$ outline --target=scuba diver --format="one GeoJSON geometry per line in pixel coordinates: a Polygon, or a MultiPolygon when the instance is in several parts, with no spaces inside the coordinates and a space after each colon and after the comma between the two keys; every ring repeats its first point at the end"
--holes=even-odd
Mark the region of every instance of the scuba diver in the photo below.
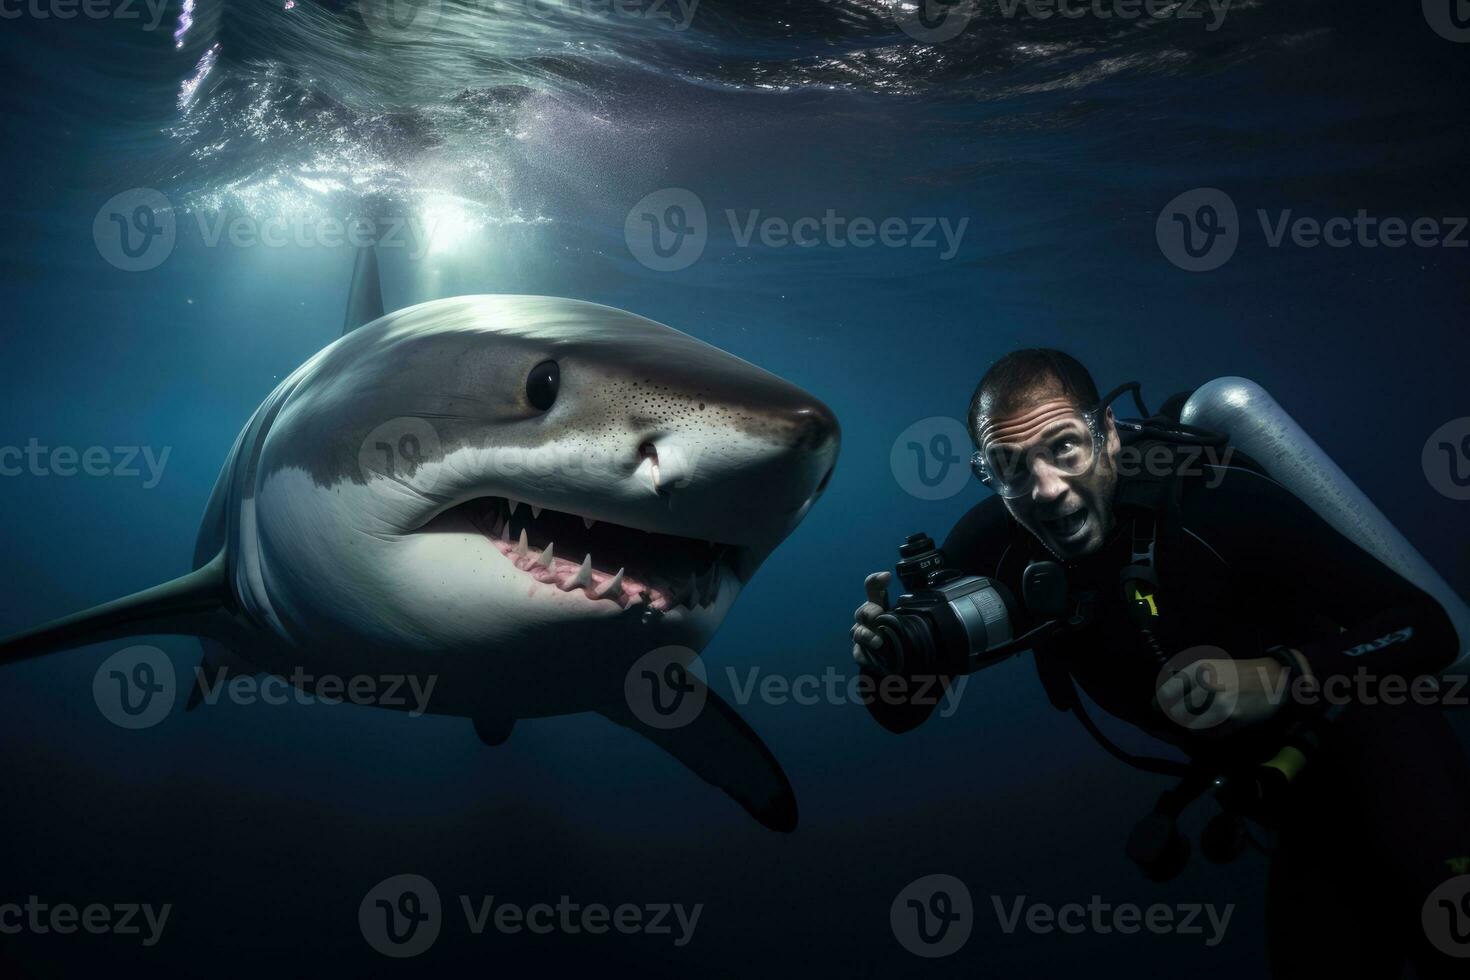
{"type": "MultiPolygon", "coordinates": [[[[1246,820],[1275,832],[1266,897],[1267,953],[1275,977],[1398,978],[1409,960],[1421,979],[1470,975],[1470,878],[1445,891],[1446,882],[1470,872],[1470,766],[1442,710],[1452,688],[1436,679],[1461,653],[1463,605],[1392,527],[1372,532],[1394,555],[1410,554],[1397,571],[1336,527],[1256,461],[1269,458],[1279,473],[1321,452],[1260,389],[1241,379],[1222,379],[1150,416],[1135,383],[1101,397],[1087,369],[1062,351],[1027,348],[996,361],[976,388],[967,414],[977,476],[995,493],[966,513],[938,549],[926,535],[910,536],[896,569],[907,593],[890,605],[887,571],[868,576],[853,630],[853,655],[865,674],[952,679],[1029,649],[1051,704],[1072,712],[1104,747],[1128,764],[1181,779],[1132,832],[1127,851],[1148,876],[1163,881],[1182,870],[1190,848],[1174,821],[1191,801],[1213,789],[1222,810],[1201,835],[1201,848],[1212,861],[1230,860],[1252,840],[1246,820]],[[1189,762],[1133,756],[1110,742],[1088,715],[1078,689],[1103,710],[1182,750],[1189,762]],[[1144,419],[1118,420],[1109,404],[1129,389],[1144,419]],[[1228,432],[1180,420],[1230,422],[1228,432]],[[1303,442],[1282,446],[1280,433],[1293,431],[1303,442]],[[1401,572],[1423,568],[1417,585],[1401,572]]],[[[885,728],[902,733],[926,720],[936,699],[873,700],[868,709],[885,728]]],[[[1346,521],[1386,522],[1345,478],[1326,495],[1349,502],[1346,521]]],[[[1342,475],[1329,461],[1309,472],[1342,475]]]]}

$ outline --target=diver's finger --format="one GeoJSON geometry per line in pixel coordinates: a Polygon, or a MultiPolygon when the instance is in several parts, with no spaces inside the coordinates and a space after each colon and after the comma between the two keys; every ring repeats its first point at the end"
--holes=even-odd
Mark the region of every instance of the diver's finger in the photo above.
{"type": "Polygon", "coordinates": [[[1156,702],[1161,709],[1167,710],[1175,705],[1189,692],[1189,681],[1180,673],[1176,673],[1160,684],[1157,690],[1156,702]]]}
{"type": "Polygon", "coordinates": [[[891,572],[883,571],[873,573],[866,577],[864,585],[869,600],[886,610],[888,601],[887,589],[891,576],[891,572]]]}
{"type": "Polygon", "coordinates": [[[875,650],[882,646],[883,641],[881,636],[875,632],[862,626],[855,626],[852,632],[854,642],[869,649],[875,650]]]}
{"type": "Polygon", "coordinates": [[[888,611],[882,606],[873,602],[866,602],[855,611],[855,621],[863,625],[872,626],[875,622],[877,617],[888,611]]]}
{"type": "Polygon", "coordinates": [[[860,646],[855,644],[852,648],[852,656],[855,662],[860,666],[875,670],[879,669],[871,659],[867,651],[860,646]]]}

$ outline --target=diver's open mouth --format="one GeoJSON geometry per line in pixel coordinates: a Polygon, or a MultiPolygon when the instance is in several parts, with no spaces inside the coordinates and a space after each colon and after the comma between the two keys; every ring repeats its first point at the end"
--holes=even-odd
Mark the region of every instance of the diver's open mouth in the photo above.
{"type": "Polygon", "coordinates": [[[1066,541],[1080,535],[1087,523],[1087,509],[1083,507],[1072,513],[1056,518],[1042,521],[1043,526],[1059,541],[1066,541]]]}
{"type": "Polygon", "coordinates": [[[708,607],[716,601],[738,548],[718,543],[636,529],[518,502],[504,497],[482,497],[458,506],[515,566],[538,582],[554,585],[566,593],[579,591],[590,600],[614,602],[625,609],[641,604],[660,613],[679,607],[708,607]]]}

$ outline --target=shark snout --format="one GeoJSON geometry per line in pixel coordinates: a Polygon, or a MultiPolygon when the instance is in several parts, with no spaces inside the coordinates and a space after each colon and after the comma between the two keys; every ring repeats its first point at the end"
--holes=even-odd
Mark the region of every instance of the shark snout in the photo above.
{"type": "Polygon", "coordinates": [[[693,535],[730,543],[772,547],[795,527],[828,484],[838,453],[841,433],[835,416],[824,403],[798,388],[782,385],[781,398],[705,405],[703,424],[654,428],[645,433],[638,449],[640,459],[635,475],[643,486],[660,497],[670,519],[693,535]]]}

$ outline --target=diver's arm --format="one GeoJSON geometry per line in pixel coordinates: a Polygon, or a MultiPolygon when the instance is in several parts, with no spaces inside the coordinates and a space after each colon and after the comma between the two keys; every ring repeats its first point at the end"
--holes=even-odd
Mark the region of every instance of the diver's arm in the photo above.
{"type": "Polygon", "coordinates": [[[1265,639],[1295,647],[1318,682],[1366,671],[1371,677],[1433,675],[1450,664],[1458,654],[1458,639],[1448,615],[1438,602],[1330,526],[1305,503],[1273,480],[1245,468],[1226,467],[1210,480],[1188,486],[1180,505],[1183,525],[1217,551],[1236,572],[1259,584],[1249,589],[1263,600],[1315,611],[1340,628],[1339,634],[1308,639],[1283,637],[1265,639]]]}

